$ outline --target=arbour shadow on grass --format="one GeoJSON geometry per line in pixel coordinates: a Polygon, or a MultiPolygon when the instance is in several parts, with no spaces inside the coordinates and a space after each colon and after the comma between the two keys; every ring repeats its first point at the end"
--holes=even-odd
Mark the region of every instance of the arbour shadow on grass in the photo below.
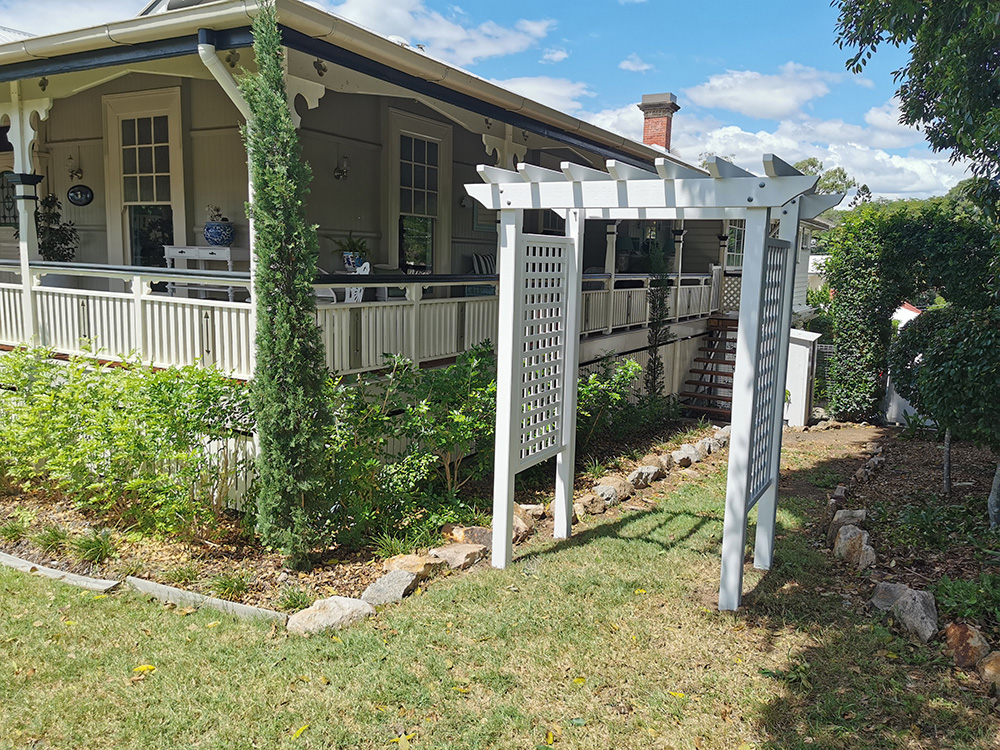
{"type": "MultiPolygon", "coordinates": [[[[816,460],[811,465],[783,470],[774,565],[746,592],[739,616],[748,626],[764,632],[763,649],[773,653],[779,646],[781,633],[791,628],[810,633],[815,644],[787,655],[788,665],[784,673],[775,672],[774,694],[750,717],[765,738],[764,747],[780,750],[809,747],[906,749],[917,747],[995,748],[1000,737],[990,725],[988,698],[954,681],[937,643],[915,647],[883,627],[878,616],[862,610],[873,588],[865,576],[849,572],[820,548],[825,545],[825,530],[818,525],[835,478],[846,481],[861,464],[859,456],[816,460]],[[846,608],[839,592],[854,586],[853,605],[863,611],[846,608]]],[[[717,512],[698,512],[660,507],[629,514],[517,556],[518,563],[603,539],[654,544],[666,551],[682,546],[717,525],[700,551],[719,554],[724,497],[719,496],[717,512]],[[665,532],[673,525],[673,536],[665,532]]],[[[855,446],[886,435],[874,432],[855,446]]],[[[756,526],[751,523],[746,538],[753,540],[756,526]]],[[[701,590],[717,589],[717,578],[701,590]]]]}

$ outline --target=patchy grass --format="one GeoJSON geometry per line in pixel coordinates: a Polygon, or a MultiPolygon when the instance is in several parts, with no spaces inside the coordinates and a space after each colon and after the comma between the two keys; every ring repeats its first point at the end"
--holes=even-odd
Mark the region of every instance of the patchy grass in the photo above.
{"type": "Polygon", "coordinates": [[[724,488],[722,471],[709,472],[666,496],[654,510],[621,514],[578,529],[571,540],[538,539],[521,549],[505,571],[483,568],[437,581],[422,594],[382,610],[378,618],[332,636],[292,639],[266,625],[201,612],[185,617],[126,592],[106,598],[0,569],[0,724],[13,747],[146,747],[391,748],[402,735],[413,748],[533,748],[550,740],[559,748],[851,748],[995,748],[995,707],[970,678],[949,669],[936,647],[913,647],[857,609],[870,588],[862,578],[841,579],[808,526],[826,498],[798,473],[833,464],[832,452],[791,448],[806,467],[783,479],[802,491],[783,499],[774,570],[747,572],[747,608],[735,616],[715,611],[724,488]]]}

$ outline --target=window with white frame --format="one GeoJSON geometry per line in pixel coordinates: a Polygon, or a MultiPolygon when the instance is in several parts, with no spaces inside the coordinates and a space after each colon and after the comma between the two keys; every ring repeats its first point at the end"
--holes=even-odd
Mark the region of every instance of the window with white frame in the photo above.
{"type": "Polygon", "coordinates": [[[390,153],[393,181],[389,187],[390,223],[388,229],[390,240],[390,260],[397,260],[400,269],[408,272],[425,273],[450,270],[450,214],[451,130],[450,126],[408,113],[390,110],[390,153]]]}
{"type": "Polygon", "coordinates": [[[727,229],[728,239],[725,262],[725,269],[741,269],[743,264],[745,233],[745,219],[736,219],[727,221],[728,226],[727,229]]]}

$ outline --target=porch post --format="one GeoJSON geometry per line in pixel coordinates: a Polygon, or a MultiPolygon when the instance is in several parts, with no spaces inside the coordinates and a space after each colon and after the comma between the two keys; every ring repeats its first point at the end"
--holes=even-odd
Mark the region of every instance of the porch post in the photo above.
{"type": "MultiPolygon", "coordinates": [[[[34,281],[30,272],[30,261],[39,259],[36,227],[34,217],[37,189],[24,185],[18,185],[16,192],[19,220],[19,253],[23,311],[23,337],[26,342],[33,342],[38,334],[37,318],[33,298],[34,281]]],[[[20,81],[12,81],[10,85],[11,101],[7,114],[10,121],[8,138],[14,148],[14,173],[33,173],[32,145],[35,133],[31,120],[32,116],[37,113],[40,120],[45,119],[52,104],[52,99],[22,100],[20,81]]]]}
{"type": "Polygon", "coordinates": [[[772,469],[771,484],[757,503],[757,525],[754,549],[754,566],[759,569],[770,570],[773,561],[774,539],[780,475],[780,460],[782,440],[790,333],[797,253],[800,198],[796,198],[780,210],[779,239],[790,242],[790,246],[783,260],[783,284],[778,332],[777,362],[775,368],[775,376],[778,386],[778,396],[775,400],[773,419],[772,457],[771,462],[772,469]]]}
{"type": "Polygon", "coordinates": [[[497,406],[495,440],[495,458],[492,529],[492,567],[505,569],[512,559],[513,513],[514,484],[516,473],[514,469],[514,457],[519,455],[520,396],[520,359],[523,355],[522,341],[523,321],[516,321],[517,297],[524,284],[524,267],[517,260],[517,242],[523,219],[523,211],[518,209],[504,209],[500,211],[498,253],[498,291],[499,319],[497,349],[497,406]]]}
{"type": "Polygon", "coordinates": [[[609,335],[613,329],[614,310],[613,308],[617,253],[616,251],[618,230],[621,224],[620,220],[608,225],[606,237],[606,247],[605,270],[610,276],[607,282],[607,293],[605,297],[606,305],[604,334],[609,335]]]}
{"type": "Polygon", "coordinates": [[[760,303],[764,281],[765,246],[769,222],[769,208],[747,208],[745,244],[737,343],[737,354],[734,374],[730,447],[722,552],[719,603],[719,610],[736,610],[742,601],[743,563],[746,540],[750,446],[755,394],[755,376],[759,367],[760,331],[760,303]]]}
{"type": "Polygon", "coordinates": [[[569,210],[564,213],[566,236],[572,240],[572,247],[566,258],[565,346],[562,376],[562,449],[557,455],[554,512],[554,538],[569,538],[572,530],[572,503],[574,491],[576,411],[578,383],[581,318],[583,243],[585,222],[583,210],[569,210]]]}

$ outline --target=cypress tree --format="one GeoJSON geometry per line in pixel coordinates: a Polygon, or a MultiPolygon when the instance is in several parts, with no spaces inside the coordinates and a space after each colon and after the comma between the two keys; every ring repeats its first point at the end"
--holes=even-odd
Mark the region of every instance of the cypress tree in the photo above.
{"type": "Polygon", "coordinates": [[[328,376],[319,330],[315,323],[315,305],[312,286],[318,255],[317,229],[306,222],[304,202],[312,172],[301,158],[300,145],[287,103],[283,66],[283,49],[273,2],[262,2],[253,23],[254,49],[258,72],[243,76],[239,85],[253,115],[243,130],[253,188],[252,213],[255,228],[256,366],[251,391],[259,441],[257,501],[257,529],[263,543],[281,550],[295,566],[306,564],[323,511],[332,504],[325,500],[324,465],[327,433],[331,418],[323,387],[328,376]]]}
{"type": "Polygon", "coordinates": [[[665,382],[665,368],[660,351],[661,347],[669,343],[672,338],[669,327],[669,287],[670,283],[664,249],[656,242],[652,242],[650,247],[651,277],[648,293],[648,305],[649,315],[647,333],[647,346],[649,354],[646,367],[643,376],[646,395],[653,399],[661,398],[665,382]]]}

